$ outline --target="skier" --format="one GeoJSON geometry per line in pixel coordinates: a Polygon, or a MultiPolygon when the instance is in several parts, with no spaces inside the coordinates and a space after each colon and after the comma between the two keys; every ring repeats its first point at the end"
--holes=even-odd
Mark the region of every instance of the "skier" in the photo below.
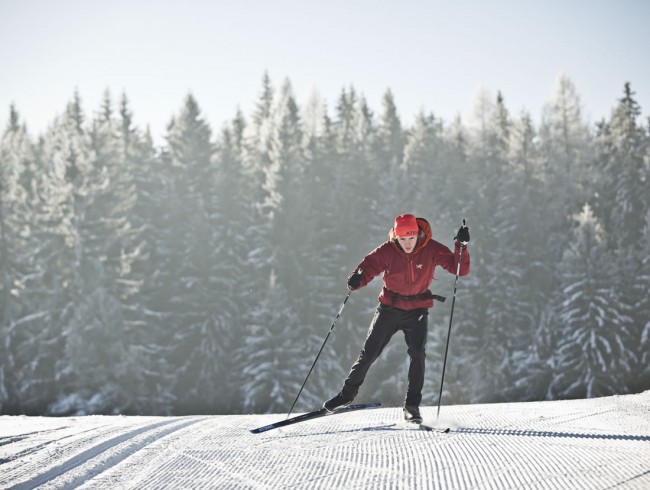
{"type": "MultiPolygon", "coordinates": [[[[455,253],[445,246],[431,238],[431,230],[428,222],[411,214],[404,214],[397,217],[389,234],[389,240],[368,254],[348,277],[348,288],[353,291],[365,286],[376,276],[383,273],[383,287],[378,297],[379,303],[371,323],[364,346],[352,367],[339,393],[324,403],[323,408],[330,412],[350,404],[355,397],[370,367],[396,332],[401,329],[404,333],[410,359],[407,390],[404,405],[404,416],[407,421],[417,423],[422,421],[419,408],[424,380],[428,309],[433,307],[433,299],[445,299],[434,295],[428,289],[433,279],[436,266],[440,266],[454,275],[457,270],[461,244],[466,245],[469,241],[469,229],[462,225],[455,238],[455,253]]],[[[470,265],[469,254],[465,248],[462,255],[460,277],[468,274],[470,265]]]]}

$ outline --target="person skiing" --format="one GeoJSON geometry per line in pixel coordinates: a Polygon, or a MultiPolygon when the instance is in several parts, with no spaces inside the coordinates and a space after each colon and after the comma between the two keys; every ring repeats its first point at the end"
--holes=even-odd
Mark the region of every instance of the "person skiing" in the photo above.
{"type": "MultiPolygon", "coordinates": [[[[432,239],[430,225],[424,218],[416,218],[412,213],[397,216],[389,233],[389,239],[367,255],[348,277],[348,288],[353,291],[365,286],[376,276],[383,273],[383,286],[378,298],[379,304],[371,322],[366,340],[339,393],[324,403],[323,408],[330,412],[349,405],[355,397],[371,365],[379,356],[394,334],[400,329],[404,332],[410,363],[408,374],[408,385],[403,408],[405,420],[419,424],[422,420],[419,409],[424,381],[428,310],[433,307],[433,299],[445,300],[441,297],[433,295],[429,289],[437,265],[453,274],[457,271],[461,245],[465,246],[469,241],[469,229],[462,225],[455,238],[455,254],[444,245],[432,239]]],[[[459,276],[467,276],[470,268],[470,259],[468,251],[463,249],[459,276]]]]}

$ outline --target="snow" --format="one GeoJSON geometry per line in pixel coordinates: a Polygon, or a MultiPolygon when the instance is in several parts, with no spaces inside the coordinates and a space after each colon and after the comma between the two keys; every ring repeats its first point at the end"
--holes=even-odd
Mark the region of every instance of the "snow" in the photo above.
{"type": "MultiPolygon", "coordinates": [[[[442,406],[440,425],[451,426],[449,435],[408,428],[401,420],[401,408],[391,407],[335,415],[259,434],[251,434],[249,430],[284,418],[286,414],[173,417],[99,416],[57,418],[0,416],[0,488],[168,489],[189,488],[347,488],[476,488],[480,489],[537,488],[650,489],[650,391],[639,394],[581,400],[481,405],[442,406]]],[[[425,422],[434,423],[437,407],[421,407],[425,422]]]]}

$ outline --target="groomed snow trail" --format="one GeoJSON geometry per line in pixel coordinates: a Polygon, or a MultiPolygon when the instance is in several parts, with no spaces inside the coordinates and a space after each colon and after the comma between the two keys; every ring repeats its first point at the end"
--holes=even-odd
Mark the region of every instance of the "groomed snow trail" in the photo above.
{"type": "MultiPolygon", "coordinates": [[[[650,489],[650,391],[640,394],[586,400],[441,407],[442,423],[452,427],[451,434],[440,434],[407,428],[401,422],[401,408],[382,408],[327,417],[260,434],[251,434],[248,430],[284,418],[284,414],[264,415],[193,417],[99,417],[55,418],[0,417],[0,488],[170,489],[191,488],[239,489],[258,488],[376,488],[415,489],[419,488],[492,489],[523,488],[576,489],[650,489]]],[[[437,407],[422,407],[425,422],[433,423],[437,407]]]]}

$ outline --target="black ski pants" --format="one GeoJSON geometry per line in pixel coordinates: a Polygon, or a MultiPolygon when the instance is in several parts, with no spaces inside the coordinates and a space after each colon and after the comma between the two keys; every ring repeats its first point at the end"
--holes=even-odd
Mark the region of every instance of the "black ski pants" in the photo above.
{"type": "Polygon", "coordinates": [[[355,397],[371,365],[379,356],[394,334],[399,330],[403,330],[410,360],[410,365],[408,373],[408,382],[405,405],[419,406],[422,398],[422,390],[424,382],[425,362],[425,346],[427,338],[427,329],[428,309],[422,308],[411,310],[403,310],[388,305],[380,304],[377,309],[371,323],[365,343],[356,361],[353,365],[345,381],[342,393],[347,396],[355,397]]]}

